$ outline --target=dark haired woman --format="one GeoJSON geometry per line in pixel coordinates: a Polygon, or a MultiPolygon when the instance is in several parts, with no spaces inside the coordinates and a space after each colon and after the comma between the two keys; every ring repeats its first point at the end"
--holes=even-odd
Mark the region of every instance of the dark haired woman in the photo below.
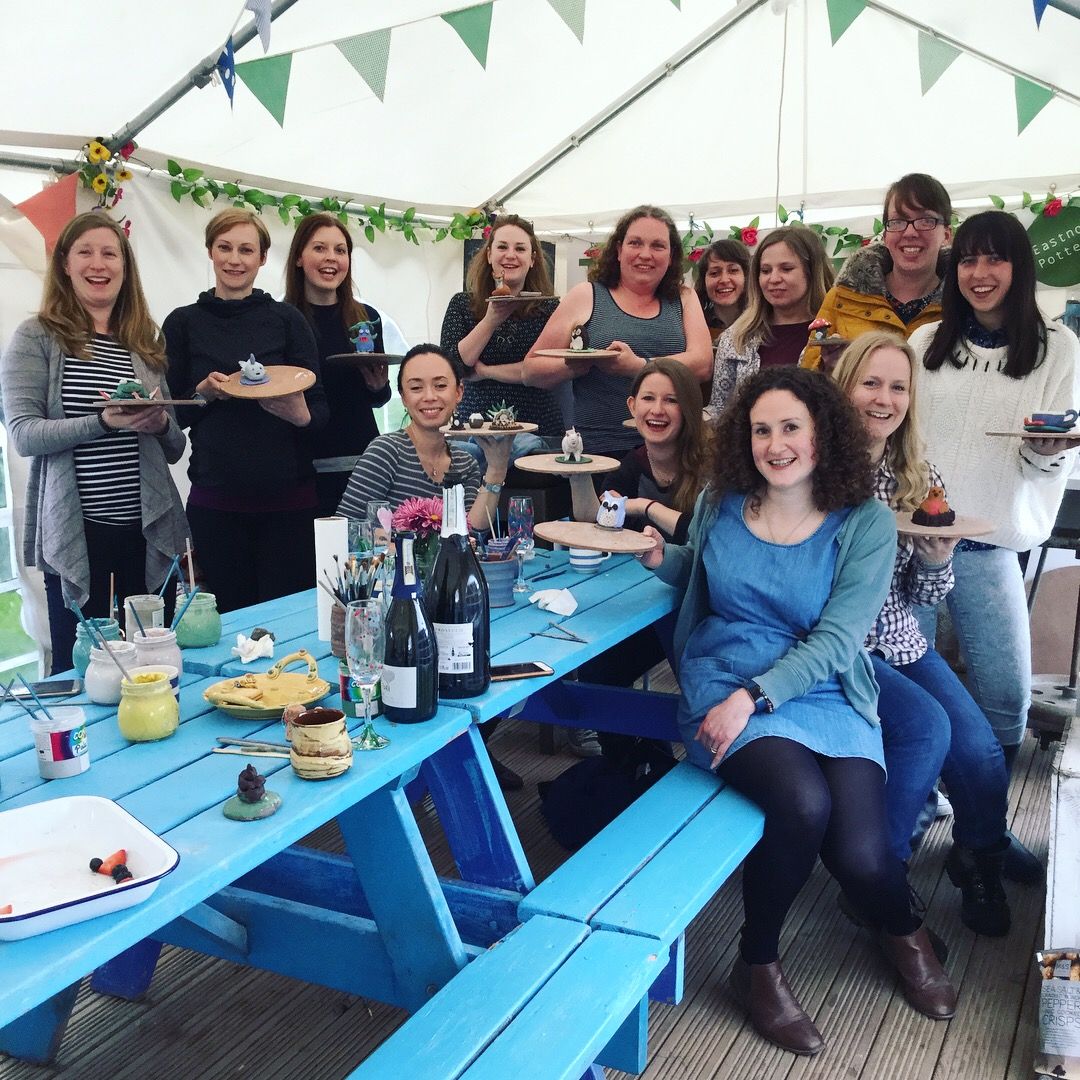
{"type": "MultiPolygon", "coordinates": [[[[546,263],[530,222],[514,214],[499,216],[492,224],[482,247],[475,253],[467,272],[467,289],[451,298],[442,324],[441,346],[450,358],[464,364],[468,374],[461,405],[462,414],[486,413],[504,401],[516,410],[517,420],[539,424],[538,436],[560,436],[564,429],[562,410],[553,391],[524,385],[524,358],[537,339],[558,304],[554,299],[540,299],[526,303],[487,301],[498,286],[508,289],[513,297],[527,291],[550,297],[552,285],[546,263]]],[[[540,440],[532,434],[515,437],[514,458],[539,446],[540,440]]]]}
{"type": "Polygon", "coordinates": [[[353,244],[349,231],[330,213],[317,213],[304,218],[296,228],[287,259],[285,301],[300,309],[314,333],[329,410],[329,423],[310,437],[320,517],[334,514],[358,457],[378,432],[373,410],[389,402],[391,391],[386,363],[326,361],[329,356],[355,353],[352,339],[361,329],[371,336],[375,353],[403,352],[406,346],[400,332],[389,318],[355,298],[351,264],[353,244]]]}
{"type": "Polygon", "coordinates": [[[384,434],[374,438],[356,463],[338,511],[352,519],[366,516],[368,501],[388,501],[395,507],[409,497],[423,498],[441,495],[443,476],[452,469],[463,478],[469,525],[475,531],[487,531],[489,516],[494,518],[506,472],[511,440],[498,438],[480,440],[488,462],[482,479],[476,460],[457,443],[451,444],[439,429],[449,421],[463,396],[463,376],[461,370],[438,346],[422,343],[409,350],[398,370],[397,387],[410,421],[403,430],[384,434]]]}
{"type": "Polygon", "coordinates": [[[724,330],[730,327],[744,310],[747,302],[746,288],[751,258],[748,249],[738,240],[722,239],[709,244],[694,267],[694,288],[698,296],[714,344],[724,330]]]}
{"type": "Polygon", "coordinates": [[[697,381],[708,380],[710,369],[709,333],[695,292],[682,284],[683,273],[681,240],[671,217],[661,208],[641,205],[623,216],[605,245],[597,265],[590,272],[590,281],[573,287],[564,297],[524,362],[527,385],[550,388],[573,379],[574,425],[583,438],[585,450],[621,458],[641,441],[636,431],[623,427],[624,405],[633,378],[655,356],[668,356],[688,366],[697,381]],[[593,360],[568,360],[538,356],[538,350],[569,348],[572,332],[580,326],[588,348],[614,351],[615,357],[593,360]]]}
{"type": "Polygon", "coordinates": [[[121,403],[101,409],[91,407],[125,380],[138,379],[149,394],[162,389],[166,361],[161,333],[151,318],[132,251],[124,232],[104,213],[79,214],[64,227],[50,256],[39,313],[17,327],[2,359],[3,420],[13,451],[29,460],[23,545],[23,561],[43,571],[48,605],[53,672],[70,669],[76,622],[67,604],[77,601],[89,616],[104,617],[111,606],[110,575],[115,572],[120,603],[129,594],[157,590],[188,532],[181,503],[168,466],[180,459],[186,441],[169,407],[124,408],[121,403]]]}
{"type": "Polygon", "coordinates": [[[837,388],[821,375],[795,368],[772,368],[750,377],[717,423],[713,487],[701,496],[686,546],[666,545],[654,530],[657,546],[642,558],[666,582],[686,589],[674,636],[682,692],[679,720],[689,758],[754,800],[765,812],[764,835],[743,866],[745,926],[730,980],[759,1034],[793,1053],[814,1054],[824,1046],[820,1033],[792,995],[779,965],[779,937],[787,913],[819,857],[857,905],[880,913],[883,951],[898,970],[908,1003],[931,1018],[946,1019],[955,1013],[955,993],[934,954],[927,931],[911,911],[904,866],[890,849],[877,689],[862,642],[889,591],[897,535],[892,512],[874,499],[866,438],[858,419],[837,388]]]}
{"type": "MultiPolygon", "coordinates": [[[[869,330],[890,330],[907,338],[915,329],[938,320],[941,312],[941,284],[951,235],[952,208],[950,196],[941,183],[928,174],[914,173],[903,176],[888,189],[883,203],[883,243],[873,243],[852,253],[840,270],[834,287],[830,289],[815,315],[832,323],[830,332],[850,340],[869,330]]],[[[801,365],[815,369],[821,365],[823,350],[816,344],[807,344],[801,365]]],[[[838,355],[826,358],[828,364],[838,359],[838,355]]]]}
{"type": "MultiPolygon", "coordinates": [[[[982,541],[961,540],[953,557],[955,584],[946,600],[968,670],[972,694],[991,723],[1011,770],[1024,735],[1031,688],[1030,636],[1023,575],[1016,555],[1039,545],[1050,535],[1080,439],[1014,440],[986,436],[989,431],[1022,431],[1025,417],[1039,411],[1064,412],[1080,400],[1080,346],[1070,329],[1046,321],[1036,306],[1034,255],[1025,230],[1010,213],[989,211],[972,216],[957,229],[943,286],[941,322],[918,330],[910,339],[923,368],[919,381],[928,457],[938,465],[955,509],[992,520],[998,528],[982,541]]],[[[1039,863],[1014,839],[1005,856],[1005,876],[1030,883],[1042,877],[1039,863]]],[[[926,636],[934,642],[931,619],[926,636]]]]}

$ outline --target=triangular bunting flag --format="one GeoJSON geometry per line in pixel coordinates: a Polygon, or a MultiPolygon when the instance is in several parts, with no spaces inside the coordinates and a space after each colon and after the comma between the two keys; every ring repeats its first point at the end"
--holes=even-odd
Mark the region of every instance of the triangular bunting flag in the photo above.
{"type": "Polygon", "coordinates": [[[234,101],[235,77],[236,77],[233,42],[231,36],[227,42],[225,48],[218,58],[216,69],[219,74],[232,106],[234,101]]]}
{"type": "Polygon", "coordinates": [[[1054,96],[1053,91],[1041,85],[1019,77],[1014,76],[1018,129],[1018,134],[1023,132],[1030,123],[1054,96]]]}
{"type": "Polygon", "coordinates": [[[268,52],[271,38],[271,23],[272,19],[271,8],[271,0],[245,0],[245,10],[252,11],[264,53],[268,52]]]}
{"type": "Polygon", "coordinates": [[[1033,0],[1034,10],[1037,26],[1041,27],[1041,21],[1049,0],[1033,0]]]}
{"type": "Polygon", "coordinates": [[[482,67],[486,69],[486,59],[489,40],[493,4],[489,2],[454,12],[446,13],[441,16],[456,32],[472,53],[482,67]]]}
{"type": "Polygon", "coordinates": [[[244,82],[255,96],[283,128],[284,117],[291,67],[292,54],[288,53],[236,65],[236,73],[244,82]]]}
{"type": "Polygon", "coordinates": [[[832,43],[834,46],[866,6],[866,0],[826,0],[832,43]]]}
{"type": "Polygon", "coordinates": [[[339,40],[335,44],[344,57],[357,72],[380,101],[384,101],[386,78],[391,37],[391,30],[387,28],[339,40]]]}
{"type": "Polygon", "coordinates": [[[576,36],[579,42],[583,42],[586,0],[548,0],[549,4],[576,36]]]}
{"type": "Polygon", "coordinates": [[[925,32],[919,32],[918,49],[922,95],[926,94],[944,73],[960,53],[958,49],[925,32]]]}
{"type": "Polygon", "coordinates": [[[45,187],[42,191],[15,205],[18,210],[27,218],[44,238],[47,253],[51,253],[63,228],[75,215],[78,174],[72,173],[45,187]]]}
{"type": "Polygon", "coordinates": [[[681,11],[681,0],[671,0],[674,6],[681,11]]]}

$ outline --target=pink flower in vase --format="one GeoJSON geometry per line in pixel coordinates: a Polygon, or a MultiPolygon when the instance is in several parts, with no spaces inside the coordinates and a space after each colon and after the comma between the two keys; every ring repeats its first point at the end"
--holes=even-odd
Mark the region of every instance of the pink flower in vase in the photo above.
{"type": "Polygon", "coordinates": [[[392,522],[394,531],[414,531],[418,537],[427,537],[441,530],[443,506],[440,497],[421,498],[411,497],[402,502],[393,513],[392,522]]]}

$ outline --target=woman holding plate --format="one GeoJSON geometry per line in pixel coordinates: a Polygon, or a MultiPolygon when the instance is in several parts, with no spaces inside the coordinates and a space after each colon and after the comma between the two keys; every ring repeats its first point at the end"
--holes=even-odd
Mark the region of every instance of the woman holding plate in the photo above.
{"type": "Polygon", "coordinates": [[[619,459],[641,442],[637,431],[623,427],[625,402],[633,379],[654,356],[668,356],[687,366],[698,382],[709,379],[710,336],[695,292],[682,284],[683,270],[681,240],[670,214],[655,206],[640,206],[624,215],[602,250],[598,263],[590,272],[590,281],[575,286],[565,295],[524,362],[524,378],[528,385],[549,389],[572,380],[574,405],[574,425],[583,438],[585,452],[610,455],[619,459]],[[567,350],[576,331],[589,350],[604,350],[614,354],[600,358],[565,359],[540,355],[545,350],[567,350]]]}
{"type": "Polygon", "coordinates": [[[203,407],[185,406],[177,411],[181,424],[190,428],[192,451],[188,472],[191,482],[187,511],[202,577],[223,612],[312,587],[314,556],[313,521],[317,500],[311,452],[306,433],[323,427],[328,416],[314,337],[300,312],[253,287],[270,245],[270,234],[257,214],[231,208],[215,215],[206,226],[206,249],[214,269],[215,287],[201,294],[196,303],[174,310],[163,323],[169,362],[168,381],[174,397],[203,399],[203,407]],[[315,376],[308,390],[248,400],[230,395],[230,378],[251,355],[273,376],[273,366],[290,365],[309,369],[315,376]]]}

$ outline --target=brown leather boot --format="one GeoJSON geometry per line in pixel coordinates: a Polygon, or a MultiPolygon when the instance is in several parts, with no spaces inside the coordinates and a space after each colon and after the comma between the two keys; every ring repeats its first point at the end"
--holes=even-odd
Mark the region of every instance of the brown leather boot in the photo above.
{"type": "Polygon", "coordinates": [[[794,997],[778,962],[767,964],[748,964],[740,955],[735,958],[729,977],[729,984],[738,1001],[747,1011],[754,1029],[766,1040],[783,1049],[799,1055],[815,1055],[824,1048],[825,1043],[817,1028],[794,997]]]}
{"type": "Polygon", "coordinates": [[[882,932],[880,938],[882,949],[900,976],[905,999],[915,1010],[932,1019],[949,1019],[956,1013],[956,992],[935,954],[925,926],[921,926],[910,935],[897,936],[882,932]]]}

